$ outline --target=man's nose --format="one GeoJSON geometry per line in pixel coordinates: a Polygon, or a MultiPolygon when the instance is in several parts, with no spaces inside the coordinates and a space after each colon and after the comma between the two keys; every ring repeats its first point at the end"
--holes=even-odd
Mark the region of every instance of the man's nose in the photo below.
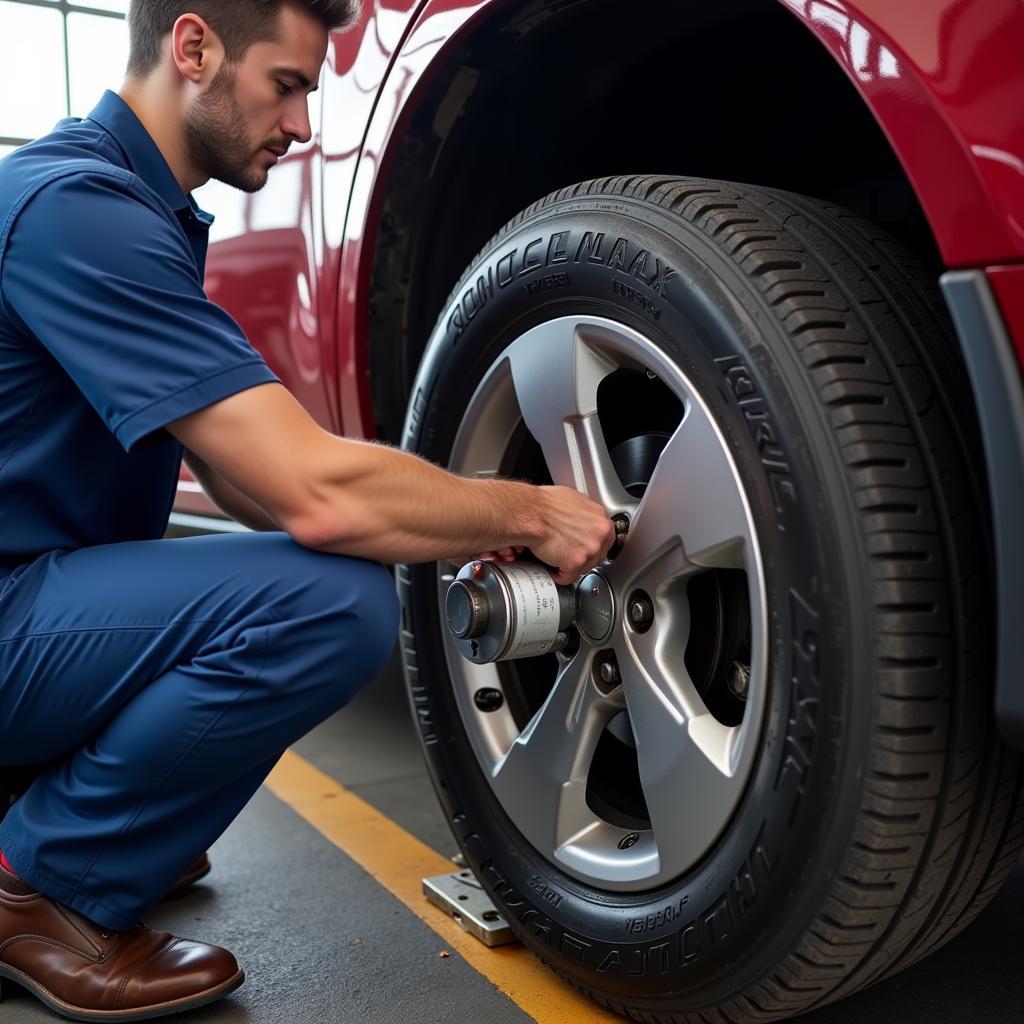
{"type": "Polygon", "coordinates": [[[311,138],[311,126],[307,107],[304,103],[299,110],[288,115],[281,125],[282,131],[288,136],[301,143],[308,142],[311,138]]]}

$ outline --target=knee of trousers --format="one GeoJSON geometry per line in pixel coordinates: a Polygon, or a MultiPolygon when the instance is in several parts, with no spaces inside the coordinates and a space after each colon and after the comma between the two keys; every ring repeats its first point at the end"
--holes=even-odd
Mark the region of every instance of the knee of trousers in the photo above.
{"type": "Polygon", "coordinates": [[[392,573],[383,564],[354,558],[353,565],[358,568],[359,580],[357,588],[346,593],[341,610],[342,620],[347,629],[354,631],[358,651],[357,660],[370,680],[384,666],[394,647],[400,622],[400,605],[392,573]]]}
{"type": "Polygon", "coordinates": [[[394,648],[401,613],[393,577],[382,564],[360,559],[305,551],[298,557],[308,564],[308,582],[298,599],[290,603],[281,621],[271,631],[280,643],[280,651],[269,651],[270,662],[281,660],[281,671],[269,673],[268,682],[276,678],[290,695],[301,689],[313,702],[329,708],[343,705],[378,674],[394,648]]]}

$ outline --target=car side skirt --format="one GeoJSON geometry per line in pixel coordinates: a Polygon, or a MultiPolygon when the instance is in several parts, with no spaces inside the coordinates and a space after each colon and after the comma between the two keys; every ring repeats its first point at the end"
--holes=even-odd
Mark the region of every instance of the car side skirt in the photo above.
{"type": "Polygon", "coordinates": [[[1024,483],[1024,390],[1010,337],[984,271],[949,271],[939,279],[960,339],[979,417],[990,485],[997,599],[995,712],[1001,733],[1010,744],[1024,751],[1024,676],[1020,675],[1024,657],[1024,483]]]}

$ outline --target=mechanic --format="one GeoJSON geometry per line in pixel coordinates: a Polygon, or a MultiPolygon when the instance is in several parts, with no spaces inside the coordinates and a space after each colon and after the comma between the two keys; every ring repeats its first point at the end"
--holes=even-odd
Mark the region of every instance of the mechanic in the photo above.
{"type": "Polygon", "coordinates": [[[606,556],[615,534],[603,508],[571,488],[463,478],[387,445],[340,438],[319,427],[262,361],[231,316],[208,300],[202,287],[210,222],[189,193],[212,178],[255,193],[289,145],[311,139],[307,104],[326,56],[329,32],[357,21],[357,4],[346,0],[134,0],[129,9],[130,59],[120,93],[106,92],[88,118],[69,118],[0,164],[0,764],[46,766],[0,823],[0,985],[15,980],[56,1010],[86,1021],[146,1019],[212,1002],[236,988],[245,976],[229,950],[147,929],[140,919],[173,887],[204,871],[204,852],[242,809],[287,747],[340,707],[377,674],[394,645],[398,614],[393,580],[382,564],[482,557],[512,559],[527,546],[569,583],[606,556]],[[182,457],[212,499],[254,533],[163,540],[182,457]]]}

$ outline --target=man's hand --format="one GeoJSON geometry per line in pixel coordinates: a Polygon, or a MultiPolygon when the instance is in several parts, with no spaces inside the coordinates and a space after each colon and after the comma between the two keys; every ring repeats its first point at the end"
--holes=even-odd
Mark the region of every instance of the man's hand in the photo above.
{"type": "MultiPolygon", "coordinates": [[[[570,585],[605,558],[616,538],[615,529],[602,506],[574,489],[557,486],[536,488],[537,497],[545,504],[548,533],[540,542],[533,545],[534,555],[555,569],[553,577],[558,585],[570,585]]],[[[522,554],[524,545],[513,545],[469,556],[452,558],[460,567],[470,561],[515,562],[522,554]]]]}
{"type": "Polygon", "coordinates": [[[580,576],[606,558],[616,539],[615,528],[603,506],[575,489],[557,485],[537,488],[537,492],[546,507],[546,534],[540,543],[534,543],[531,548],[538,558],[555,569],[554,580],[559,585],[573,584],[580,576]]]}

